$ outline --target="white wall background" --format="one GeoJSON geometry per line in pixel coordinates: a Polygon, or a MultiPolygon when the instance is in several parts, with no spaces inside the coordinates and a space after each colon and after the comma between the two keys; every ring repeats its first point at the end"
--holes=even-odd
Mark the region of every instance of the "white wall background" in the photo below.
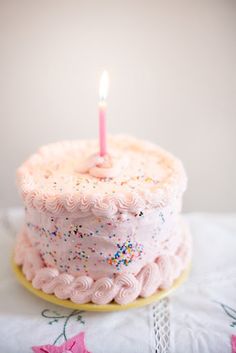
{"type": "Polygon", "coordinates": [[[97,136],[97,118],[98,82],[101,71],[105,68],[109,71],[111,82],[109,101],[109,132],[114,133],[126,132],[154,141],[173,152],[183,160],[189,176],[189,187],[185,197],[185,211],[236,211],[236,5],[236,1],[155,1],[147,0],[139,1],[41,0],[0,0],[0,139],[1,143],[0,158],[1,171],[0,184],[0,208],[20,204],[14,182],[16,167],[40,145],[51,141],[97,136]]]}

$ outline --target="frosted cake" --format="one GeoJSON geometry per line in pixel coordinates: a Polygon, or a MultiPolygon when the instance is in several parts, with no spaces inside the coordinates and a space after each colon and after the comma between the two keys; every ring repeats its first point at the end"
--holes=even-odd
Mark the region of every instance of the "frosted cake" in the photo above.
{"type": "Polygon", "coordinates": [[[16,264],[22,266],[22,270],[28,281],[32,282],[33,287],[54,295],[61,299],[69,299],[76,303],[85,303],[106,304],[114,301],[119,304],[127,304],[139,297],[147,297],[162,289],[168,289],[189,264],[191,253],[190,236],[180,216],[183,192],[186,188],[186,175],[181,162],[173,156],[156,145],[127,136],[113,136],[108,139],[109,155],[101,158],[97,153],[99,143],[95,140],[68,141],[51,144],[42,147],[19,168],[17,174],[18,187],[25,206],[25,226],[18,234],[14,257],[16,264]]]}

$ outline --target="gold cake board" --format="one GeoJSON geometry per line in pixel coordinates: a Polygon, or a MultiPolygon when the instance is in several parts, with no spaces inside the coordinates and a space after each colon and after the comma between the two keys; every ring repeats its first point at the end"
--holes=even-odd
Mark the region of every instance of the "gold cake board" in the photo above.
{"type": "Polygon", "coordinates": [[[69,300],[65,300],[57,298],[54,294],[47,294],[40,290],[34,288],[30,282],[26,278],[22,271],[21,266],[16,265],[12,258],[12,268],[16,276],[18,281],[30,292],[44,300],[57,305],[68,308],[81,310],[86,311],[106,312],[111,311],[118,311],[141,307],[152,303],[158,301],[167,296],[178,288],[187,278],[189,274],[190,270],[190,265],[184,270],[180,276],[176,279],[171,287],[167,290],[158,290],[158,292],[146,298],[139,298],[132,302],[128,304],[122,305],[112,302],[108,304],[103,305],[99,305],[91,303],[83,304],[76,304],[69,300]]]}

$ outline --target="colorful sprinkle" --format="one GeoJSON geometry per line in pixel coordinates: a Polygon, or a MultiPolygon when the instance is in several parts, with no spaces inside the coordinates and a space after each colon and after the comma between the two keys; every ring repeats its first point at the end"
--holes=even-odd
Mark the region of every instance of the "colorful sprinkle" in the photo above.
{"type": "Polygon", "coordinates": [[[107,264],[115,266],[118,270],[120,270],[122,265],[127,266],[134,260],[136,260],[142,256],[143,250],[143,245],[139,243],[135,242],[133,243],[129,240],[121,244],[117,243],[117,247],[118,249],[116,253],[112,256],[107,257],[106,260],[107,264]]]}

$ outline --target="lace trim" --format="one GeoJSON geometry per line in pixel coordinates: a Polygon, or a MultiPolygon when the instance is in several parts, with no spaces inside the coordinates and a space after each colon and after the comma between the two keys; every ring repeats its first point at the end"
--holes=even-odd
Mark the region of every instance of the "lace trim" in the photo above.
{"type": "Polygon", "coordinates": [[[153,321],[154,337],[154,352],[157,353],[169,353],[170,347],[170,319],[169,302],[169,298],[165,298],[160,301],[154,305],[152,307],[152,317],[153,321]]]}

